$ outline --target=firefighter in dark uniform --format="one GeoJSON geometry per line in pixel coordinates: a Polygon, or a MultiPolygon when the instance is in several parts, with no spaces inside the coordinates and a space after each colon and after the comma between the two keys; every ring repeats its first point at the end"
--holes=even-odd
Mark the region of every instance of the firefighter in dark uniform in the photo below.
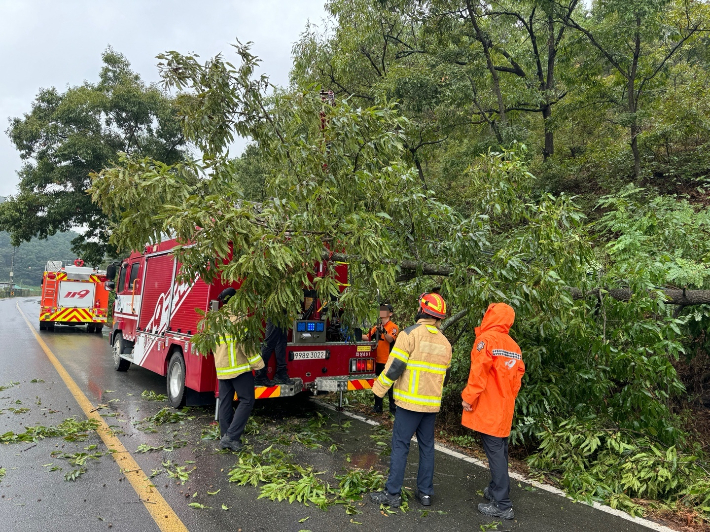
{"type": "Polygon", "coordinates": [[[261,357],[264,361],[265,367],[256,373],[256,386],[271,386],[277,384],[289,384],[293,382],[290,378],[287,371],[286,350],[288,329],[280,327],[267,320],[264,340],[261,351],[261,357]],[[273,380],[269,380],[267,374],[267,367],[272,354],[275,354],[276,366],[276,372],[273,380]]]}

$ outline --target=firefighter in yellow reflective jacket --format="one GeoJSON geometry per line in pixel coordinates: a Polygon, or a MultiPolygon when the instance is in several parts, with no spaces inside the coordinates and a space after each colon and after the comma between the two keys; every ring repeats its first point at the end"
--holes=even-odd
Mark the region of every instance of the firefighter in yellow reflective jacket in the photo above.
{"type": "Polygon", "coordinates": [[[389,476],[384,491],[371,493],[371,501],[399,508],[401,501],[401,492],[411,438],[416,432],[419,450],[419,465],[415,495],[422,505],[430,507],[433,494],[434,454],[434,427],[436,414],[440,409],[443,387],[448,375],[452,353],[451,345],[440,330],[441,319],[445,318],[446,306],[444,299],[438,293],[424,293],[420,298],[416,324],[400,332],[384,369],[373,385],[373,393],[382,398],[390,387],[394,387],[394,397],[397,408],[394,422],[389,476]]]}
{"type": "MultiPolygon", "coordinates": [[[[219,402],[218,415],[221,435],[221,448],[227,448],[238,452],[243,446],[241,438],[255,402],[254,377],[252,370],[258,370],[264,367],[263,359],[258,352],[247,353],[237,338],[228,335],[220,338],[214,353],[215,364],[219,386],[219,402]],[[233,399],[236,392],[238,400],[236,412],[233,407],[233,399]]],[[[233,288],[227,288],[218,295],[220,306],[225,304],[236,292],[233,288]]],[[[235,322],[237,318],[232,316],[231,320],[235,322]]]]}

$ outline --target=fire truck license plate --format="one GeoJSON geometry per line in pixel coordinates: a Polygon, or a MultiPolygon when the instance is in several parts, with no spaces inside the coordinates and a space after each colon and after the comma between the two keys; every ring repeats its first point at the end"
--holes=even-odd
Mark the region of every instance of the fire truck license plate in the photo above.
{"type": "Polygon", "coordinates": [[[303,360],[322,359],[326,359],[326,353],[325,349],[320,351],[298,352],[293,352],[293,360],[303,360]]]}

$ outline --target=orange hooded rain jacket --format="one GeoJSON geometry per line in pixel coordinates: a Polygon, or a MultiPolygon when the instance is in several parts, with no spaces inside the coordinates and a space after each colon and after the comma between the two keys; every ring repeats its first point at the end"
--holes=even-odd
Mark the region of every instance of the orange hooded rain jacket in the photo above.
{"type": "Polygon", "coordinates": [[[462,424],[471,429],[491,436],[508,437],[511,430],[515,401],[520,388],[525,369],[520,348],[508,334],[515,318],[515,313],[512,307],[503,303],[492,303],[488,308],[479,327],[475,328],[476,338],[471,354],[471,363],[468,383],[462,394],[462,399],[473,407],[471,412],[463,411],[462,424]]]}

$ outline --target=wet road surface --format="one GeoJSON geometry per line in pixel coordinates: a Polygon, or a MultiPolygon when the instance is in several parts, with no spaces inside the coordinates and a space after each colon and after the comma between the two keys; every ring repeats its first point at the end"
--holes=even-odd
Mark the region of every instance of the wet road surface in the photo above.
{"type": "MultiPolygon", "coordinates": [[[[478,515],[475,504],[484,501],[477,493],[489,482],[487,470],[437,452],[434,503],[427,511],[412,499],[407,512],[386,513],[365,499],[330,505],[325,511],[315,505],[259,498],[264,483],[240,485],[227,479],[239,462],[239,455],[218,450],[213,407],[190,408],[176,414],[164,400],[150,400],[143,395],[165,393],[165,378],[133,366],[125,373],[115,372],[106,335],[87,334],[84,327],[57,327],[54,332],[41,332],[44,341],[143,470],[189,531],[303,531],[362,530],[413,531],[483,530],[497,520],[478,515]],[[160,413],[160,419],[146,420],[160,413]]],[[[153,531],[161,530],[95,431],[89,431],[84,441],[66,441],[62,435],[0,445],[0,502],[0,530],[44,531],[49,530],[93,531],[98,530],[153,531]],[[64,479],[77,471],[82,473],[73,481],[64,479]]],[[[339,479],[334,478],[356,468],[369,472],[369,479],[388,468],[389,431],[357,421],[305,399],[258,400],[246,437],[251,452],[242,454],[243,464],[251,457],[267,465],[311,467],[315,477],[338,492],[339,479]]],[[[32,426],[54,427],[73,415],[78,422],[87,419],[16,308],[16,303],[36,327],[39,306],[37,298],[0,300],[0,396],[0,434],[5,442],[32,426]]],[[[510,495],[515,504],[516,520],[500,523],[495,530],[556,531],[643,531],[649,528],[516,482],[510,495]]],[[[416,443],[412,445],[405,485],[415,485],[417,462],[416,443]]],[[[241,474],[256,469],[245,466],[241,474]]]]}

